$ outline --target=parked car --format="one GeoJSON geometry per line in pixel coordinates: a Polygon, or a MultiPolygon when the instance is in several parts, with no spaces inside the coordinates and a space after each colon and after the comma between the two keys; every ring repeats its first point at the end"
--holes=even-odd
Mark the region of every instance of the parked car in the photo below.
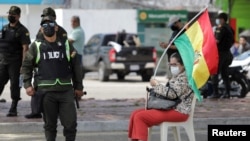
{"type": "MultiPolygon", "coordinates": [[[[92,36],[84,47],[83,52],[83,56],[82,58],[84,74],[88,72],[94,72],[94,71],[98,72],[100,81],[108,81],[111,74],[116,74],[118,79],[121,80],[125,78],[125,76],[132,72],[134,72],[141,76],[142,81],[149,81],[154,72],[157,57],[155,48],[151,46],[136,46],[132,44],[128,47],[125,46],[116,42],[117,40],[117,34],[96,34],[92,36]]],[[[128,32],[124,38],[126,40],[132,39],[131,36],[136,36],[136,34],[128,34],[128,32]]],[[[127,42],[130,43],[130,41],[127,42]]]]}

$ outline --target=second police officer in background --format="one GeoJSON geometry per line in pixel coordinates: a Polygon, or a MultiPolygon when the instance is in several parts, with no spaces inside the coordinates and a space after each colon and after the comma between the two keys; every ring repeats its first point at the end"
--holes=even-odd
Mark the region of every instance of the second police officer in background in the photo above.
{"type": "Polygon", "coordinates": [[[58,37],[57,36],[56,32],[58,28],[56,23],[53,17],[49,16],[42,17],[41,26],[41,31],[44,37],[44,40],[36,40],[31,44],[30,48],[25,57],[22,67],[21,71],[23,75],[24,79],[24,87],[26,90],[27,95],[31,96],[35,94],[34,86],[32,84],[33,71],[36,67],[37,71],[36,81],[37,85],[37,92],[43,96],[42,105],[43,110],[42,110],[44,122],[45,136],[47,141],[55,141],[57,134],[57,122],[59,118],[63,127],[63,133],[66,141],[75,141],[76,134],[77,130],[77,117],[75,103],[75,96],[83,96],[82,71],[80,64],[80,60],[77,56],[77,52],[71,44],[67,40],[65,41],[58,37]]]}
{"type": "MultiPolygon", "coordinates": [[[[31,97],[31,113],[24,116],[29,119],[30,118],[42,118],[41,111],[41,103],[42,97],[43,96],[38,93],[37,93],[31,97]]],[[[56,14],[53,8],[49,7],[48,7],[44,9],[42,14],[41,16],[42,18],[46,16],[51,16],[55,21],[56,19],[56,14]]],[[[67,34],[66,30],[62,27],[58,25],[58,31],[56,33],[58,37],[65,41],[67,40],[67,34]]],[[[43,34],[42,33],[40,29],[39,30],[36,36],[37,41],[38,40],[44,40],[43,34]]],[[[34,77],[34,87],[36,91],[36,77],[34,77]]],[[[34,75],[36,76],[36,68],[34,71],[34,75]]]]}
{"type": "Polygon", "coordinates": [[[24,57],[28,49],[28,47],[31,41],[28,29],[22,24],[21,24],[19,20],[21,16],[21,10],[19,7],[15,6],[11,6],[8,13],[8,17],[9,23],[3,26],[1,43],[0,48],[0,94],[2,94],[4,88],[9,79],[10,81],[10,90],[12,102],[11,106],[7,115],[9,117],[17,116],[17,108],[18,102],[21,98],[20,97],[20,88],[23,87],[19,85],[20,70],[22,63],[24,57]]]}

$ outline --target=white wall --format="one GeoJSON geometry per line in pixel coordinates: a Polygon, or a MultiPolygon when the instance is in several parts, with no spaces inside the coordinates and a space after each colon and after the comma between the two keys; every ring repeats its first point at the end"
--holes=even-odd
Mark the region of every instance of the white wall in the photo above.
{"type": "MultiPolygon", "coordinates": [[[[32,39],[34,39],[36,34],[40,27],[41,15],[44,8],[49,7],[45,5],[15,5],[21,8],[21,14],[20,21],[23,25],[27,27],[30,33],[31,40],[32,39]]],[[[5,16],[9,15],[7,13],[12,5],[0,5],[1,10],[0,11],[0,16],[5,16]]]]}
{"type": "MultiPolygon", "coordinates": [[[[128,32],[132,32],[136,33],[137,31],[136,10],[130,9],[132,10],[94,10],[72,9],[57,9],[55,8],[57,19],[56,18],[57,23],[65,28],[68,33],[72,30],[70,23],[71,16],[75,15],[79,16],[81,21],[81,25],[85,31],[85,43],[93,34],[98,33],[114,33],[123,29],[124,29],[128,32]]],[[[20,20],[22,24],[26,26],[29,30],[31,39],[34,39],[40,27],[41,15],[44,8],[49,7],[45,5],[18,5],[21,9],[21,16],[20,20]]],[[[1,10],[0,11],[0,16],[7,16],[7,13],[11,5],[0,5],[1,10]]]]}
{"type": "Polygon", "coordinates": [[[95,10],[63,9],[56,9],[57,21],[58,24],[64,27],[67,32],[70,33],[71,29],[70,21],[72,16],[75,15],[79,16],[81,21],[81,25],[85,32],[85,44],[87,41],[93,34],[98,33],[115,33],[124,29],[128,32],[131,32],[136,33],[137,31],[137,21],[136,17],[137,11],[132,9],[130,10],[95,10]]]}

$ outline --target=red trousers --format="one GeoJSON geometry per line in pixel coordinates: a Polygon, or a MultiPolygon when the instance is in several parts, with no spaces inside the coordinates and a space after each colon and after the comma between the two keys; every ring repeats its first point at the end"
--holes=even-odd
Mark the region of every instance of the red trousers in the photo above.
{"type": "Polygon", "coordinates": [[[152,110],[139,109],[134,111],[131,114],[129,123],[128,136],[131,139],[136,139],[140,140],[147,141],[148,135],[148,127],[149,127],[160,124],[161,123],[165,121],[178,122],[187,120],[188,116],[187,114],[183,114],[177,111],[173,110],[156,110],[152,109],[152,110]]]}

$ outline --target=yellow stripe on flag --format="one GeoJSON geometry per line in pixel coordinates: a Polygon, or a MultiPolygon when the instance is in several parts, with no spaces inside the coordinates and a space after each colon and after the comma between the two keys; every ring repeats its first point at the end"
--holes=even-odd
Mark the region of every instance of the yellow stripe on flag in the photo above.
{"type": "Polygon", "coordinates": [[[193,23],[191,27],[185,32],[189,39],[194,51],[195,57],[193,69],[192,76],[196,84],[197,88],[199,88],[203,86],[206,82],[206,81],[210,74],[209,71],[208,67],[205,60],[203,53],[202,54],[203,40],[204,36],[201,28],[199,23],[196,21],[197,22],[193,23]]]}

